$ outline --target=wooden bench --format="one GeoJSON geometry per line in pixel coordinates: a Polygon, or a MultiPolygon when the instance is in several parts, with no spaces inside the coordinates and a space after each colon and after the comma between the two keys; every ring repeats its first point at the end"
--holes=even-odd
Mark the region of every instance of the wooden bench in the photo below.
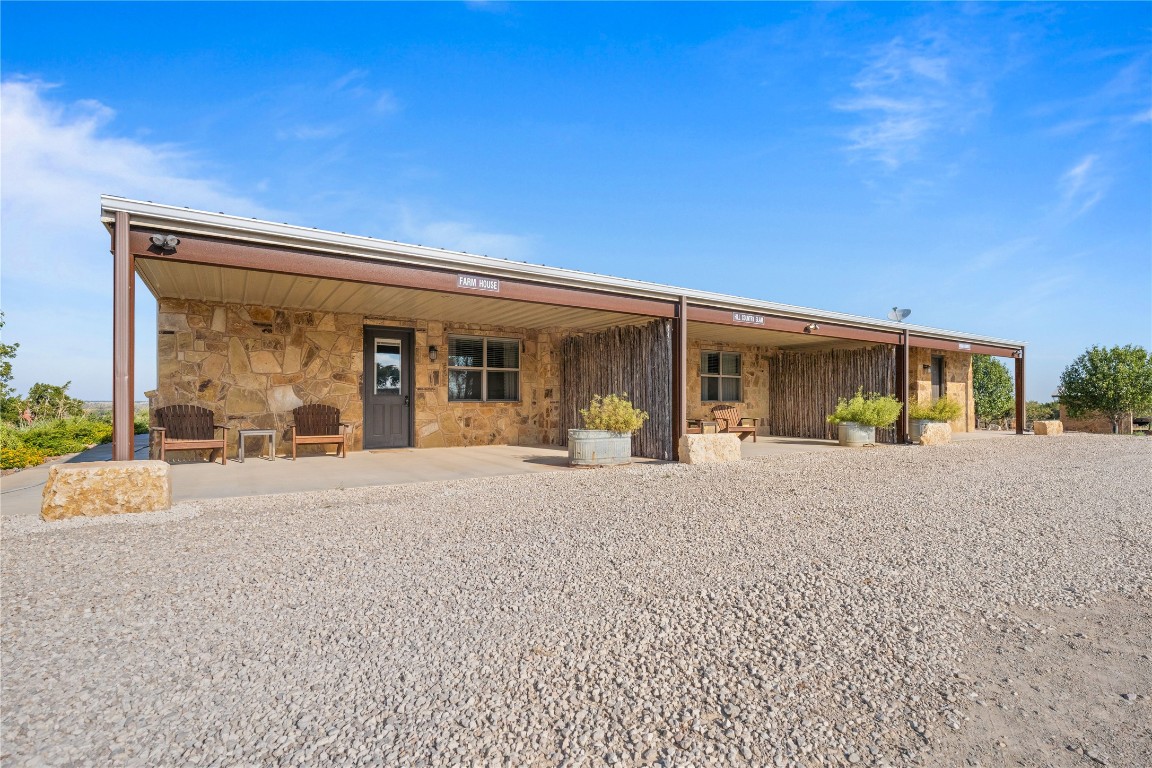
{"type": "Polygon", "coordinates": [[[758,419],[750,417],[741,417],[739,409],[733,406],[717,406],[712,409],[712,413],[719,425],[720,432],[736,434],[742,441],[749,433],[753,437],[753,441],[756,442],[758,419]]]}
{"type": "Polygon", "coordinates": [[[293,409],[293,421],[290,425],[293,461],[297,458],[298,445],[333,444],[337,445],[337,455],[345,459],[352,424],[340,421],[340,411],[333,406],[318,404],[309,404],[293,409]]]}
{"type": "Polygon", "coordinates": [[[215,452],[219,451],[222,465],[226,464],[226,438],[228,427],[220,424],[214,424],[214,413],[209,409],[193,405],[173,405],[156,409],[153,414],[154,425],[149,432],[158,436],[159,460],[163,461],[168,450],[210,450],[209,461],[213,460],[215,452]],[[220,438],[216,438],[215,434],[216,429],[221,430],[220,438]]]}

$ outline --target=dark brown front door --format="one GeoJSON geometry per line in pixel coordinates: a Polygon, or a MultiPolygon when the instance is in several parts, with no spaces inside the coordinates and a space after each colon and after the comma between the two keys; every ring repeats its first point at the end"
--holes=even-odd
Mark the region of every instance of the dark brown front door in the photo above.
{"type": "Polygon", "coordinates": [[[945,395],[945,362],[943,356],[933,356],[931,362],[931,398],[933,402],[938,400],[945,395]]]}
{"type": "Polygon", "coordinates": [[[407,447],[411,445],[413,384],[412,355],[413,331],[408,329],[364,327],[364,449],[407,447]]]}

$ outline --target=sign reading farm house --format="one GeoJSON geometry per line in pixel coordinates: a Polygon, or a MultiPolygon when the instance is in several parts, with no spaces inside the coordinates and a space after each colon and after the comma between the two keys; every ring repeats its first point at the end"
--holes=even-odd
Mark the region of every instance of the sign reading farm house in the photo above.
{"type": "Polygon", "coordinates": [[[462,274],[458,276],[458,287],[474,290],[480,290],[494,292],[500,292],[500,281],[497,279],[466,275],[462,274]]]}
{"type": "Polygon", "coordinates": [[[765,317],[761,315],[733,312],[733,322],[740,323],[758,325],[763,325],[765,322],[765,317]]]}

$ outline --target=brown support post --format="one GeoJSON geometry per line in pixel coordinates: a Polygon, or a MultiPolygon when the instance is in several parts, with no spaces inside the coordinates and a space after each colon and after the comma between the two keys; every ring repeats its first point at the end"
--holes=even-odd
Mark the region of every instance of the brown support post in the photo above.
{"type": "Polygon", "coordinates": [[[114,299],[113,316],[113,388],[112,392],[113,430],[113,461],[131,461],[134,457],[134,299],[135,276],[134,261],[129,244],[130,217],[127,212],[116,212],[113,239],[113,295],[114,299]]]}
{"type": "Polygon", "coordinates": [[[901,444],[907,443],[910,434],[909,425],[909,407],[908,403],[910,388],[909,357],[909,334],[905,329],[901,335],[901,342],[898,346],[897,353],[897,385],[902,408],[897,427],[897,442],[901,444]]]}
{"type": "Polygon", "coordinates": [[[682,296],[678,304],[673,339],[673,457],[678,458],[680,438],[686,433],[687,423],[687,373],[688,307],[686,297],[682,296]]]}
{"type": "Polygon", "coordinates": [[[1020,348],[1015,359],[1015,402],[1016,434],[1020,435],[1024,433],[1026,414],[1025,383],[1025,371],[1024,350],[1020,348]]]}

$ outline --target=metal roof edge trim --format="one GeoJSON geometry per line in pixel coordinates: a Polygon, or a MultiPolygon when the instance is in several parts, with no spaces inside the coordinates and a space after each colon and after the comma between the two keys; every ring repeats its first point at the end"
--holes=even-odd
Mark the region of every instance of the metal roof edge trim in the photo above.
{"type": "Polygon", "coordinates": [[[574,288],[612,292],[670,301],[686,297],[689,303],[737,311],[749,311],[781,315],[818,322],[839,323],[879,330],[901,331],[943,339],[1019,348],[1028,346],[1025,342],[894,322],[836,312],[586,272],[564,268],[509,261],[504,259],[294,225],[136,200],[110,195],[101,195],[101,219],[107,227],[113,221],[108,212],[128,212],[134,225],[179,225],[187,231],[208,236],[226,237],[273,246],[292,247],[383,260],[398,260],[443,269],[483,270],[513,279],[526,279],[574,288]]]}

